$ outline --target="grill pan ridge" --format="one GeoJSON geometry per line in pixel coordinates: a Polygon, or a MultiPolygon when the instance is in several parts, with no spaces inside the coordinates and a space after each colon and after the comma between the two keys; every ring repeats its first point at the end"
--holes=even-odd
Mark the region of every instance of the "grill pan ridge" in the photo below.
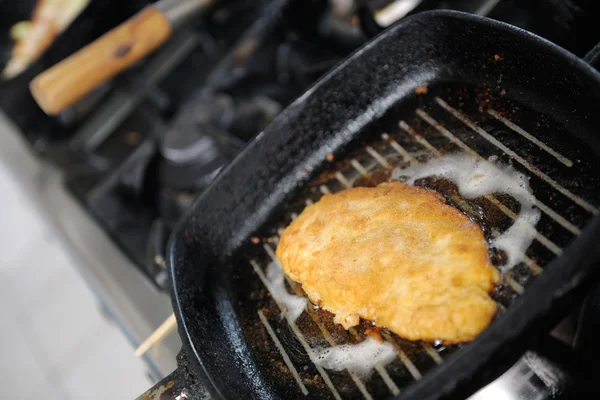
{"type": "MultiPolygon", "coordinates": [[[[529,340],[559,318],[586,277],[594,275],[600,252],[593,240],[600,232],[597,207],[600,193],[600,145],[594,128],[600,126],[600,78],[597,72],[571,54],[525,31],[483,18],[450,11],[423,13],[396,24],[332,71],[267,127],[203,194],[171,240],[169,260],[172,270],[175,308],[184,348],[215,398],[419,398],[464,397],[498,375],[520,355],[529,340]],[[326,193],[352,186],[372,186],[387,179],[391,169],[452,153],[466,153],[481,160],[494,156],[528,176],[542,216],[533,243],[513,270],[503,275],[502,284],[493,297],[500,305],[499,317],[473,342],[459,347],[404,341],[384,329],[381,336],[395,345],[399,358],[384,368],[380,366],[366,379],[351,371],[327,371],[312,364],[306,354],[312,347],[358,342],[365,338],[366,323],[348,332],[333,324],[329,313],[309,306],[296,323],[285,317],[285,311],[270,297],[264,269],[273,259],[278,233],[307,205],[326,193]]],[[[520,207],[507,196],[496,194],[469,201],[461,198],[451,184],[434,178],[417,183],[440,191],[454,205],[481,224],[488,240],[509,227],[520,207]]],[[[288,280],[287,291],[301,293],[301,287],[288,280]]],[[[491,254],[497,266],[503,255],[491,254]]]]}

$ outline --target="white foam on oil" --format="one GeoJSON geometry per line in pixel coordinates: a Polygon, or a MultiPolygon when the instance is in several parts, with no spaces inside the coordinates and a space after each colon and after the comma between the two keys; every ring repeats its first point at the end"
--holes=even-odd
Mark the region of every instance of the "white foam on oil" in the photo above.
{"type": "Polygon", "coordinates": [[[378,365],[384,366],[392,361],[396,358],[397,354],[392,344],[385,342],[379,342],[369,337],[362,342],[357,344],[346,344],[324,348],[316,348],[311,351],[309,355],[312,362],[324,368],[339,371],[347,369],[351,370],[362,376],[366,376],[378,365]]]}
{"type": "MultiPolygon", "coordinates": [[[[355,344],[347,344],[325,348],[316,348],[309,352],[309,356],[314,363],[324,368],[338,371],[348,369],[352,370],[360,375],[366,376],[378,365],[384,366],[395,359],[397,354],[393,346],[387,342],[381,343],[369,337],[361,343],[355,344]]],[[[288,293],[285,284],[285,276],[280,262],[274,261],[268,265],[266,275],[270,285],[273,298],[285,306],[291,319],[295,321],[304,311],[308,302],[306,298],[288,293]]]]}
{"type": "Polygon", "coordinates": [[[515,266],[535,238],[535,227],[541,215],[540,211],[533,207],[536,200],[532,193],[527,177],[510,166],[499,164],[493,158],[488,161],[475,159],[467,154],[451,154],[420,164],[414,164],[404,169],[396,168],[392,174],[392,179],[398,179],[403,176],[407,178],[407,183],[412,184],[419,179],[434,176],[448,179],[456,184],[461,195],[466,198],[471,199],[494,193],[505,193],[511,196],[521,204],[521,209],[512,226],[501,235],[492,241],[493,246],[504,251],[507,256],[507,262],[502,268],[507,270],[515,266]]]}
{"type": "Polygon", "coordinates": [[[267,268],[267,280],[269,281],[271,288],[271,294],[277,302],[281,303],[285,306],[292,321],[294,321],[301,315],[305,308],[308,300],[306,298],[288,293],[285,287],[285,279],[281,264],[277,261],[273,261],[267,268]]]}

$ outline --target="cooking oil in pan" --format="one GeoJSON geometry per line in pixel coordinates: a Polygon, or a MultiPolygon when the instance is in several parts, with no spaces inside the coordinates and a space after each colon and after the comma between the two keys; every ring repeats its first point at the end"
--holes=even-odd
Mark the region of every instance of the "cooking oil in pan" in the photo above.
{"type": "Polygon", "coordinates": [[[305,308],[308,301],[305,297],[303,297],[288,293],[285,287],[284,278],[284,273],[281,265],[278,261],[274,261],[267,267],[267,278],[271,287],[271,293],[275,300],[283,304],[286,308],[290,318],[294,321],[301,315],[305,308]]]}
{"type": "MultiPolygon", "coordinates": [[[[465,154],[451,154],[422,163],[413,164],[403,169],[397,168],[392,173],[392,179],[405,178],[410,185],[420,179],[435,176],[455,182],[461,195],[468,200],[496,193],[504,193],[513,197],[522,206],[512,226],[492,240],[492,246],[504,251],[508,255],[502,268],[508,270],[520,262],[520,258],[534,239],[535,227],[540,217],[540,212],[535,207],[536,200],[532,193],[527,177],[509,166],[498,164],[495,159],[479,160],[465,154]]],[[[369,337],[360,343],[316,348],[308,355],[312,362],[326,369],[340,371],[347,369],[354,371],[363,376],[367,376],[377,365],[384,366],[395,359],[397,355],[393,345],[387,342],[379,342],[369,337]]],[[[275,261],[268,266],[267,276],[273,290],[272,294],[276,301],[284,304],[290,316],[294,321],[301,315],[307,304],[307,299],[290,293],[285,288],[283,271],[279,262],[275,261]]]]}
{"type": "MultiPolygon", "coordinates": [[[[598,169],[597,154],[592,146],[584,146],[559,123],[527,108],[513,104],[504,97],[488,103],[482,109],[469,89],[449,87],[442,90],[432,90],[416,102],[397,106],[365,131],[355,147],[349,147],[344,155],[339,154],[321,174],[310,181],[303,190],[261,234],[270,237],[278,233],[308,205],[318,201],[322,194],[357,186],[376,186],[392,177],[435,190],[444,195],[449,203],[461,210],[480,225],[489,243],[491,263],[503,271],[503,278],[492,297],[498,304],[498,318],[543,270],[580,231],[596,209],[584,200],[600,194],[600,181],[593,172],[598,169]],[[503,119],[507,119],[538,138],[546,147],[540,146],[513,129],[503,119]],[[544,134],[545,129],[560,132],[552,137],[544,134]],[[559,159],[555,159],[556,148],[561,150],[559,159]]],[[[357,371],[356,359],[348,361],[340,348],[353,353],[373,340],[367,331],[367,321],[347,331],[333,323],[333,315],[309,303],[289,328],[286,319],[279,318],[281,299],[275,305],[263,295],[258,305],[265,312],[312,397],[329,398],[385,397],[397,394],[462,347],[439,342],[429,343],[407,341],[382,328],[381,336],[394,347],[396,359],[384,365],[377,364],[367,378],[357,371]]],[[[249,333],[261,338],[254,350],[266,374],[278,377],[272,381],[279,383],[282,369],[273,364],[273,356],[277,351],[260,325],[248,324],[249,333]]],[[[267,255],[255,248],[257,265],[265,266],[274,260],[274,249],[267,255]]],[[[296,284],[282,281],[286,293],[304,297],[296,284]]],[[[285,393],[293,383],[291,375],[279,388],[285,393]]],[[[256,319],[256,311],[250,308],[252,320],[256,319]]]]}
{"type": "Polygon", "coordinates": [[[332,347],[314,349],[309,355],[312,362],[325,368],[338,371],[349,369],[357,373],[362,376],[367,376],[377,365],[384,366],[393,361],[398,356],[392,344],[388,342],[380,342],[370,337],[357,344],[344,344],[332,347]]]}
{"type": "Polygon", "coordinates": [[[534,208],[536,200],[532,193],[527,177],[511,167],[499,164],[494,161],[478,160],[466,154],[451,154],[420,164],[414,164],[404,169],[396,168],[391,175],[394,180],[406,176],[408,184],[414,184],[416,180],[428,177],[435,176],[447,179],[455,183],[458,187],[459,193],[467,199],[472,199],[495,193],[504,193],[510,195],[521,204],[520,211],[511,227],[503,233],[492,240],[492,246],[506,252],[507,262],[501,267],[505,270],[509,270],[517,264],[535,237],[535,227],[540,217],[540,211],[534,208]]]}

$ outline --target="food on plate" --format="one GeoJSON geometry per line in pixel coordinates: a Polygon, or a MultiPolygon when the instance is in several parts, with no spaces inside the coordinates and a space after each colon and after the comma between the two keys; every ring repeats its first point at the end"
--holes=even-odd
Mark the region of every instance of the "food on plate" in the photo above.
{"type": "Polygon", "coordinates": [[[71,23],[88,4],[90,0],[38,0],[30,21],[21,21],[12,26],[9,34],[16,42],[13,48],[11,58],[6,65],[2,73],[4,79],[10,79],[20,74],[48,48],[58,35],[71,24],[71,23]]]}
{"type": "Polygon", "coordinates": [[[358,324],[361,317],[370,320],[409,340],[435,341],[440,339],[447,343],[465,342],[473,339],[488,326],[496,311],[496,304],[489,295],[499,281],[499,274],[488,259],[488,247],[480,227],[457,209],[445,203],[444,197],[434,191],[397,182],[389,182],[373,188],[359,187],[324,196],[316,203],[307,207],[282,233],[276,252],[286,274],[295,281],[301,283],[310,300],[335,315],[334,321],[343,325],[347,329],[358,324]]]}

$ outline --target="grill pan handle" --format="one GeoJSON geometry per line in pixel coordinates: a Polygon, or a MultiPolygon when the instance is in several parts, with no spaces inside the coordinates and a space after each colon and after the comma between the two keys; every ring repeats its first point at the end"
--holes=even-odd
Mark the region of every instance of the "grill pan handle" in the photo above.
{"type": "Polygon", "coordinates": [[[181,377],[178,369],[177,369],[159,381],[152,387],[135,400],[183,400],[191,397],[182,383],[181,377]]]}
{"type": "Polygon", "coordinates": [[[135,399],[138,400],[210,400],[215,398],[209,392],[200,377],[194,372],[194,368],[190,366],[185,350],[182,348],[177,357],[177,368],[171,373],[159,381],[153,386],[135,399]]]}

